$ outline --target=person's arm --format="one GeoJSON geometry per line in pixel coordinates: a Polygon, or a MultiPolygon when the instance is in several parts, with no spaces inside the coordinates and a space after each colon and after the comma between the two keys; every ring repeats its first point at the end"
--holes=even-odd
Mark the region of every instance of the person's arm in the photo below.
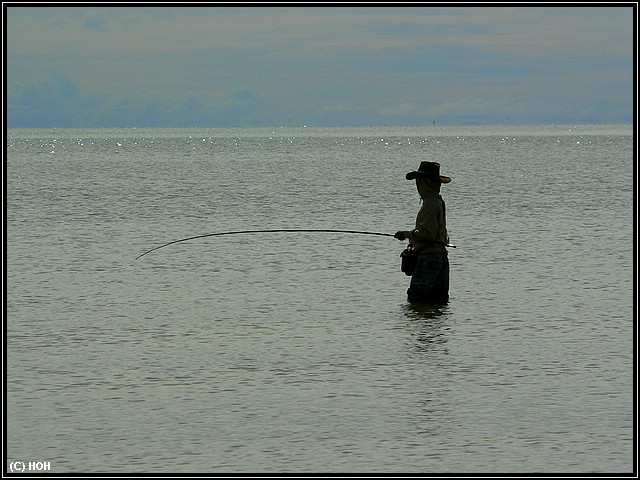
{"type": "Polygon", "coordinates": [[[399,231],[393,236],[400,240],[408,239],[411,243],[431,241],[436,240],[439,228],[439,211],[436,204],[432,202],[425,202],[418,214],[416,221],[416,229],[409,231],[399,231]]]}

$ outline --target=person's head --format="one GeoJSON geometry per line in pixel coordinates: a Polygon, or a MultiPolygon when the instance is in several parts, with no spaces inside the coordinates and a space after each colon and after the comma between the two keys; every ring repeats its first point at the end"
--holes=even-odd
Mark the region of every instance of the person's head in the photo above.
{"type": "Polygon", "coordinates": [[[432,192],[439,193],[440,189],[442,183],[438,180],[433,179],[428,177],[415,177],[416,185],[419,195],[423,198],[432,192]]]}
{"type": "Polygon", "coordinates": [[[406,174],[406,179],[411,180],[415,179],[417,188],[420,195],[423,199],[429,192],[434,192],[439,193],[441,184],[451,182],[451,178],[446,176],[440,175],[440,164],[436,162],[422,161],[417,171],[413,171],[406,174]]]}

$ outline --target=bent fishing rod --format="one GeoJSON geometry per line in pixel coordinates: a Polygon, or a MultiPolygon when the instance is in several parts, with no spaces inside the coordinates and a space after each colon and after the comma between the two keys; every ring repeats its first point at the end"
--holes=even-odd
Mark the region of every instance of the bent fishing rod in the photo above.
{"type": "MultiPolygon", "coordinates": [[[[365,235],[386,236],[394,237],[394,234],[374,232],[348,230],[326,229],[274,229],[270,230],[252,230],[225,232],[213,233],[194,236],[172,241],[153,248],[136,257],[136,260],[149,253],[172,244],[188,241],[201,238],[216,236],[243,234],[274,233],[307,233],[311,232],[316,233],[334,233],[357,234],[365,235]]],[[[456,248],[456,246],[451,244],[445,244],[446,247],[456,248]]]]}

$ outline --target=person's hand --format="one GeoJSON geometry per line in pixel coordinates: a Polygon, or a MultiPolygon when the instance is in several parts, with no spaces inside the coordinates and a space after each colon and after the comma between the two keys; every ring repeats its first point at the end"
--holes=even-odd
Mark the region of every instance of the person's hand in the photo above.
{"type": "Polygon", "coordinates": [[[408,237],[407,236],[405,231],[399,231],[395,233],[394,238],[395,238],[399,240],[404,240],[408,237]]]}

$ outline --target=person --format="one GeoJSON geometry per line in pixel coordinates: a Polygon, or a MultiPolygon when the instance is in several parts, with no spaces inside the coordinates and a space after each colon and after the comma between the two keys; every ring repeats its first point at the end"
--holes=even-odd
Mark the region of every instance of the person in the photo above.
{"type": "Polygon", "coordinates": [[[447,251],[445,247],[449,242],[449,238],[446,225],[446,216],[445,203],[440,194],[440,188],[443,183],[449,183],[451,178],[440,174],[440,164],[436,162],[422,161],[417,171],[413,171],[406,174],[406,180],[416,180],[417,190],[421,198],[422,205],[417,215],[415,229],[410,231],[400,230],[393,236],[400,240],[408,239],[417,255],[417,260],[407,294],[409,302],[441,301],[448,301],[449,279],[449,265],[447,251]]]}

